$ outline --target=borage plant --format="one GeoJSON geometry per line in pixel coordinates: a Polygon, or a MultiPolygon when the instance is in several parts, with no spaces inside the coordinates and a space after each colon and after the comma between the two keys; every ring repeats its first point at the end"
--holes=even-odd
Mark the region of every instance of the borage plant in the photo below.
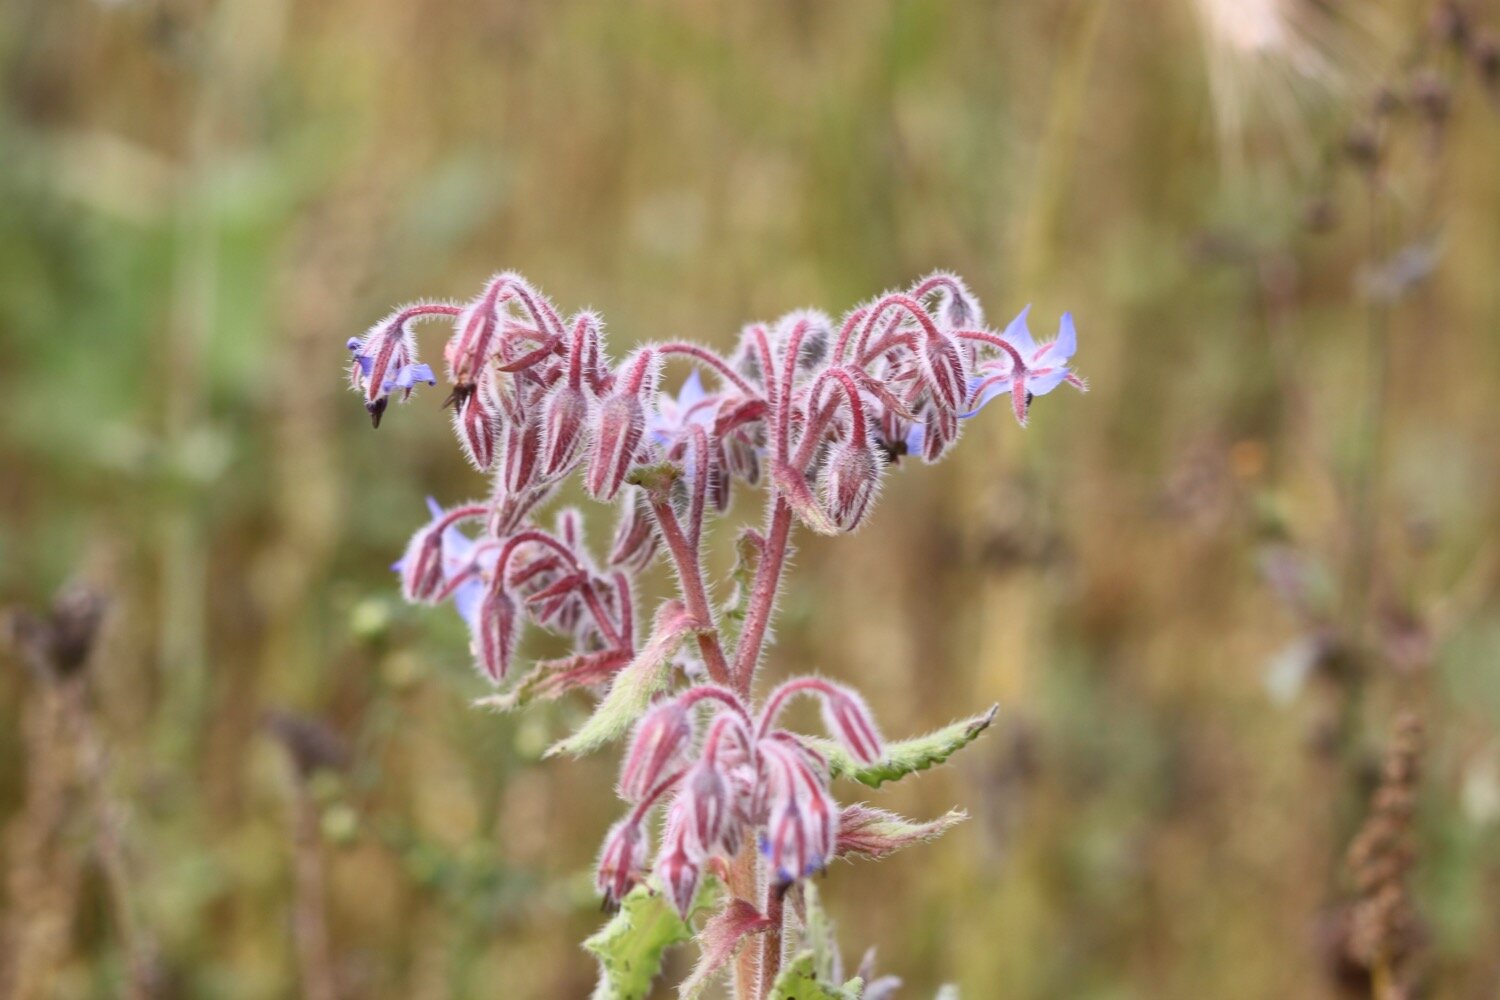
{"type": "Polygon", "coordinates": [[[426,303],[403,307],[351,342],[353,383],[377,427],[390,401],[437,379],[416,357],[413,325],[437,317],[455,324],[445,351],[456,435],[474,465],[494,475],[489,498],[434,511],[398,563],[404,595],[416,603],[452,601],[469,627],[479,671],[504,691],[485,701],[503,709],[585,688],[601,696],[581,728],[548,752],[586,753],[630,733],[617,790],[626,810],[603,840],[597,886],[614,918],[585,945],[601,960],[599,996],[644,996],[669,945],[696,937],[702,957],[682,993],[694,996],[733,962],[736,997],[871,997],[889,994],[892,980],[870,981],[868,968],[844,984],[807,878],[838,857],[877,858],[939,834],[964,816],[959,811],[923,824],[860,803],[839,808],[830,783],[841,775],[873,787],[945,760],[989,725],[993,710],[908,742],[885,743],[861,695],[822,677],[793,678],[759,697],[756,682],[795,522],[825,535],[853,531],[867,518],[887,468],[908,456],[935,463],[955,445],[963,421],[1005,394],[1023,426],[1032,402],[1064,382],[1087,388],[1069,368],[1077,338],[1066,314],[1056,340],[1036,345],[1023,312],[1002,333],[985,328],[979,304],[959,278],[941,273],[853,310],[839,324],[813,310],[746,327],[729,357],[687,341],[642,345],[615,363],[606,353],[600,317],[583,311],[567,319],[525,278],[505,272],[466,306],[426,303]],[[764,530],[742,532],[728,599],[716,607],[704,567],[704,521],[728,508],[735,481],[766,485],[764,530]],[[545,528],[538,511],[575,470],[590,497],[619,507],[612,545],[602,564],[586,550],[582,512],[567,507],[545,528]],[[638,577],[662,548],[674,567],[678,595],[656,609],[650,630],[637,628],[638,577]],[[527,622],[555,633],[573,645],[571,656],[536,664],[512,682],[518,641],[527,622]],[[820,700],[828,739],[781,728],[783,707],[801,695],[820,700]],[[694,368],[675,397],[659,391],[663,364],[677,358],[694,368]],[[652,817],[664,814],[653,846],[652,817]]]}

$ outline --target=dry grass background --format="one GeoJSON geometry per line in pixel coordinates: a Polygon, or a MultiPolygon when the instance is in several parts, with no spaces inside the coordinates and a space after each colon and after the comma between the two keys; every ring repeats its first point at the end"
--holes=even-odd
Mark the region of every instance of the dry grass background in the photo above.
{"type": "Polygon", "coordinates": [[[1399,709],[1417,713],[1427,734],[1413,827],[1418,995],[1479,1000],[1500,993],[1500,452],[1500,91],[1484,86],[1482,29],[1500,30],[1495,4],[1471,3],[1467,55],[1444,39],[1443,8],[1424,2],[1266,5],[1281,13],[1334,12],[1292,40],[1340,69],[1309,84],[1271,48],[1235,64],[1185,2],[754,3],[450,0],[11,0],[0,12],[0,598],[36,607],[74,573],[99,583],[113,601],[89,676],[96,756],[64,736],[77,699],[13,667],[0,672],[0,794],[8,928],[55,928],[34,997],[118,996],[130,974],[122,928],[145,940],[160,996],[254,998],[302,994],[294,911],[309,842],[324,864],[331,973],[345,997],[582,997],[593,972],[578,943],[600,920],[585,874],[611,815],[611,760],[536,763],[539,748],[582,716],[579,703],[498,719],[467,707],[480,688],[454,622],[401,607],[388,569],[431,492],[447,502],[479,491],[429,393],[374,432],[340,382],[344,340],[404,298],[469,295],[495,269],[518,267],[567,308],[598,307],[617,343],[670,334],[724,343],[742,322],[813,304],[833,311],[940,266],[961,272],[999,322],[1030,301],[1043,329],[1072,309],[1093,392],[1042,399],[1026,432],[989,413],[945,466],[902,468],[859,536],[802,541],[773,655],[774,673],[815,668],[861,683],[889,735],[919,731],[1001,701],[998,727],[951,766],[874,797],[923,816],[964,803],[974,819],[943,841],[872,868],[838,866],[823,888],[852,961],[870,944],[916,997],[954,980],[970,998],[1245,998],[1371,995],[1338,930],[1357,886],[1344,861],[1399,709]],[[346,743],[345,766],[300,778],[264,720],[276,708],[321,718],[346,743]],[[1433,273],[1385,303],[1360,292],[1360,277],[1409,247],[1436,249],[1433,273]],[[1374,124],[1385,155],[1375,183],[1352,161],[1382,86],[1401,106],[1374,124]],[[1325,652],[1292,697],[1274,698],[1267,680],[1315,643],[1325,652]],[[27,889],[39,822],[56,877],[27,889]]]}

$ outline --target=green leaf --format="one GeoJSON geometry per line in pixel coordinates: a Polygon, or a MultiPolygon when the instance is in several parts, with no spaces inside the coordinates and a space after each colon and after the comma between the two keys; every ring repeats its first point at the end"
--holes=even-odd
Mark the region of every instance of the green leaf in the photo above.
{"type": "Polygon", "coordinates": [[[650,638],[633,660],[617,674],[607,694],[597,705],[594,712],[574,734],[550,747],[544,755],[549,757],[561,753],[580,755],[594,751],[626,733],[649,705],[652,697],[670,684],[672,675],[672,657],[685,639],[704,630],[705,626],[692,617],[678,600],[664,602],[658,611],[650,638]]]}
{"type": "Polygon", "coordinates": [[[833,775],[847,776],[872,788],[946,761],[950,756],[970,743],[991,725],[998,712],[998,705],[994,705],[986,712],[958,722],[921,737],[888,744],[881,759],[870,765],[859,765],[842,746],[831,740],[815,740],[816,748],[828,758],[833,775]]]}
{"type": "Polygon", "coordinates": [[[618,912],[604,927],[584,942],[584,948],[596,956],[600,963],[600,977],[593,995],[596,1000],[641,1000],[649,995],[652,983],[661,970],[664,954],[671,946],[691,939],[692,931],[664,895],[643,883],[626,895],[618,912]]]}
{"type": "Polygon", "coordinates": [[[820,981],[816,972],[816,959],[812,951],[804,951],[783,968],[775,982],[770,996],[772,1000],[859,1000],[863,992],[863,981],[857,976],[841,986],[833,986],[820,981]]]}

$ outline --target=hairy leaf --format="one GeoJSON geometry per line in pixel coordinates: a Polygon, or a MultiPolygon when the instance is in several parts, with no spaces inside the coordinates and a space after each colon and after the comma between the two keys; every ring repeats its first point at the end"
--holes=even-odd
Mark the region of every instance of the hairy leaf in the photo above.
{"type": "Polygon", "coordinates": [[[863,991],[863,982],[857,976],[839,987],[819,981],[816,970],[816,960],[813,951],[805,951],[798,955],[782,969],[775,982],[770,996],[772,1000],[859,1000],[863,991]]]}
{"type": "Polygon", "coordinates": [[[998,712],[997,704],[984,713],[955,723],[921,737],[887,744],[882,758],[870,765],[859,765],[842,746],[831,740],[812,740],[818,750],[826,756],[834,775],[845,775],[873,788],[945,761],[954,753],[966,746],[991,725],[998,712]]]}
{"type": "Polygon", "coordinates": [[[699,936],[702,956],[692,974],[679,988],[683,1000],[697,998],[734,956],[747,939],[770,928],[772,922],[746,900],[735,897],[725,907],[705,924],[699,936]]]}
{"type": "Polygon", "coordinates": [[[628,650],[606,650],[539,662],[508,691],[475,700],[475,707],[507,712],[535,701],[554,700],[572,690],[600,685],[612,678],[618,670],[631,660],[628,650]]]}
{"type": "Polygon", "coordinates": [[[625,734],[648,706],[653,696],[667,687],[671,679],[671,658],[685,639],[701,631],[705,627],[690,615],[678,600],[664,602],[657,613],[650,638],[631,662],[618,672],[608,692],[596,707],[594,712],[572,736],[555,744],[547,750],[545,756],[566,753],[580,755],[593,751],[625,734]]]}
{"type": "Polygon", "coordinates": [[[909,846],[932,841],[968,817],[966,811],[955,809],[930,822],[917,822],[906,819],[895,813],[860,803],[845,807],[840,818],[835,855],[842,857],[857,857],[879,860],[909,846]]]}
{"type": "Polygon", "coordinates": [[[660,971],[667,948],[692,938],[692,931],[665,896],[648,885],[643,884],[636,887],[622,900],[620,909],[604,927],[584,942],[584,948],[596,956],[600,963],[600,977],[593,995],[596,1000],[641,1000],[649,995],[652,983],[660,971]]]}

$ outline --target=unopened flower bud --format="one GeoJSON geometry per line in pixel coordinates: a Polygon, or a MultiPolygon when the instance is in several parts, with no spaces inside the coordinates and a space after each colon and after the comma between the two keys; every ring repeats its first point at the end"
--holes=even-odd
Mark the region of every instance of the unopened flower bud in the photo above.
{"type": "Polygon", "coordinates": [[[644,871],[649,844],[644,830],[639,822],[628,816],[614,825],[607,834],[601,851],[596,874],[596,885],[605,900],[606,906],[612,909],[618,906],[623,897],[636,885],[644,871]]]}
{"type": "Polygon", "coordinates": [[[916,351],[923,381],[938,409],[953,412],[963,409],[968,388],[968,368],[965,355],[956,340],[947,336],[929,336],[922,339],[916,351]]]}
{"type": "Polygon", "coordinates": [[[778,881],[788,882],[810,875],[823,868],[832,856],[836,845],[838,813],[823,779],[800,754],[778,742],[768,749],[768,764],[771,769],[767,824],[761,847],[778,881]]]}
{"type": "Polygon", "coordinates": [[[623,567],[638,573],[649,565],[658,550],[659,541],[655,527],[648,511],[637,494],[633,492],[623,497],[609,557],[609,565],[623,567]]]}
{"type": "Polygon", "coordinates": [[[471,628],[471,649],[480,670],[491,683],[497,684],[506,678],[519,639],[520,623],[518,609],[510,596],[496,580],[486,593],[480,604],[471,628]]]}
{"type": "Polygon", "coordinates": [[[542,476],[551,480],[565,472],[576,458],[584,439],[584,431],[588,415],[588,403],[581,389],[563,381],[547,396],[542,409],[542,476]]]}
{"type": "Polygon", "coordinates": [[[403,596],[407,601],[415,603],[429,603],[434,601],[445,583],[443,540],[444,531],[440,529],[440,520],[436,519],[420,529],[413,535],[399,564],[403,596]]]}
{"type": "Polygon", "coordinates": [[[541,447],[541,429],[535,418],[507,423],[505,427],[504,462],[503,474],[506,490],[513,494],[518,494],[532,486],[539,470],[541,447]]]}
{"type": "Polygon", "coordinates": [[[623,484],[626,475],[635,461],[646,423],[644,407],[638,395],[627,392],[619,392],[610,396],[599,406],[595,424],[595,435],[585,479],[586,488],[596,499],[607,501],[614,498],[623,484]]]}
{"type": "Polygon", "coordinates": [[[690,714],[675,699],[663,702],[646,713],[636,725],[628,753],[623,763],[618,788],[619,797],[630,802],[637,802],[647,797],[663,780],[671,777],[685,760],[691,749],[693,726],[690,714]]]}
{"type": "Polygon", "coordinates": [[[835,685],[832,692],[823,699],[823,719],[827,728],[860,764],[869,765],[879,760],[883,752],[883,742],[873,720],[872,714],[862,698],[850,689],[835,685]]]}
{"type": "Polygon", "coordinates": [[[686,774],[672,806],[669,821],[681,830],[684,845],[690,855],[700,861],[719,852],[729,853],[726,844],[738,840],[728,835],[733,819],[729,786],[713,764],[701,759],[686,774]]]}
{"type": "Polygon", "coordinates": [[[879,489],[882,462],[877,453],[868,446],[847,441],[835,448],[823,467],[820,486],[824,505],[830,517],[841,531],[851,531],[861,523],[879,489]]]}
{"type": "Polygon", "coordinates": [[[685,845],[682,831],[669,823],[662,849],[656,861],[655,871],[669,899],[682,917],[686,918],[692,907],[701,878],[701,866],[693,858],[685,845]]]}
{"type": "Polygon", "coordinates": [[[493,464],[502,421],[502,413],[490,377],[486,377],[479,385],[455,392],[454,426],[458,438],[468,458],[481,471],[488,471],[493,464]]]}

